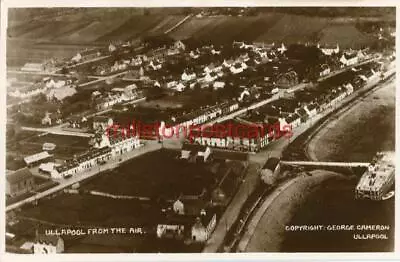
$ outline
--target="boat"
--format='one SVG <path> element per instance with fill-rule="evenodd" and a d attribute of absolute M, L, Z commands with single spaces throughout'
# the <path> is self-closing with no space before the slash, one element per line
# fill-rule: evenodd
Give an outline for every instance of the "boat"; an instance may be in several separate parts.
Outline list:
<path fill-rule="evenodd" d="M 394 152 L 378 152 L 360 179 L 355 189 L 355 199 L 366 199 L 378 201 L 383 200 L 390 198 L 395 194 L 388 191 L 393 187 L 395 177 Z"/>

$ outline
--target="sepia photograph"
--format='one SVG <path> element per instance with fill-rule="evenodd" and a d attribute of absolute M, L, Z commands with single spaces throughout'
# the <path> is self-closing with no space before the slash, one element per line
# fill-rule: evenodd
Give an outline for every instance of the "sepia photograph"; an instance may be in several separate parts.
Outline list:
<path fill-rule="evenodd" d="M 37 254 L 174 253 L 257 253 L 395 252 L 396 23 L 396 7 L 380 6 L 355 7 L 345 6 L 270 6 L 76 7 L 2 7 L 4 32 L 1 39 L 5 46 L 5 116 L 3 120 L 5 139 L 4 212 L 5 254 Z"/>

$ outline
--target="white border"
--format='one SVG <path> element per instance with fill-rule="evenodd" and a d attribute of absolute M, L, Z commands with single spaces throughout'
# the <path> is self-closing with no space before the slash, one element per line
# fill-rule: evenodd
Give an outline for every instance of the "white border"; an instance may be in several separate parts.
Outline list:
<path fill-rule="evenodd" d="M 28 255 L 5 253 L 5 229 L 5 212 L 1 212 L 0 235 L 0 261 L 92 261 L 175 261 L 226 261 L 231 260 L 240 261 L 291 260 L 306 261 L 315 260 L 319 261 L 324 260 L 328 261 L 347 260 L 353 261 L 400 260 L 400 240 L 396 237 L 400 236 L 400 218 L 399 211 L 396 204 L 395 217 L 395 252 L 391 253 L 249 253 L 177 254 L 75 254 L 43 255 Z M 342 1 L 338 0 L 325 1 L 319 0 L 300 1 L 296 0 L 272 0 L 268 1 L 262 0 L 197 0 L 147 0 L 143 1 L 133 0 L 67 0 L 54 2 L 50 0 L 1 0 L 0 9 L 1 13 L 0 50 L 0 84 L 5 89 L 6 77 L 6 43 L 5 39 L 7 24 L 7 9 L 11 7 L 168 7 L 191 6 L 195 7 L 208 6 L 326 6 L 387 6 L 396 7 L 396 28 L 399 28 L 399 19 L 398 8 L 400 4 L 397 0 L 374 1 L 368 0 L 355 1 L 351 0 Z M 396 148 L 399 148 L 399 136 L 398 124 L 400 120 L 400 95 L 396 88 Z M 1 130 L 5 130 L 6 108 L 3 106 L 0 115 L 0 119 L 3 126 Z M 3 131 L 0 136 L 1 150 L 5 150 L 5 132 Z M 5 171 L 5 154 L 1 154 L 0 167 Z M 0 104 L 5 106 L 6 93 L 2 92 L 0 96 Z M 4 194 L 0 194 L 1 204 L 1 210 L 5 210 Z M 5 175 L 3 171 L 0 177 L 0 181 L 4 186 Z M 400 193 L 398 189 L 395 198 L 397 204 L 400 200 Z M 400 35 L 396 33 L 396 54 Z M 400 72 L 396 72 L 396 86 L 399 80 Z M 400 163 L 400 157 L 396 152 L 396 163 Z M 399 188 L 400 179 L 396 179 L 396 188 Z M 395 67 L 399 68 L 399 60 L 397 59 Z M 398 168 L 395 175 L 399 174 Z"/>

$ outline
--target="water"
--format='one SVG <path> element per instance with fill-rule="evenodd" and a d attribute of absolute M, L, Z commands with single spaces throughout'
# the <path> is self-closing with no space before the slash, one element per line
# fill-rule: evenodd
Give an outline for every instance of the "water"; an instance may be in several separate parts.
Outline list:
<path fill-rule="evenodd" d="M 328 231 L 324 230 L 320 231 L 292 232 L 287 231 L 280 251 L 289 252 L 390 252 L 394 250 L 394 238 L 395 202 L 394 198 L 383 201 L 354 200 L 354 190 L 359 178 L 350 179 L 333 179 L 326 181 L 311 195 L 303 206 L 297 211 L 290 224 L 295 225 L 355 225 L 388 225 L 391 229 L 383 231 L 364 231 L 354 230 Z M 348 160 L 353 161 L 369 161 L 375 152 L 383 150 L 389 150 L 394 151 L 395 117 L 395 93 L 394 83 L 390 83 L 366 99 L 332 129 L 329 134 L 323 136 L 319 142 L 325 146 L 316 149 L 316 154 L 321 160 L 340 161 Z M 354 234 L 385 234 L 388 239 L 384 240 L 366 240 L 354 239 Z"/>

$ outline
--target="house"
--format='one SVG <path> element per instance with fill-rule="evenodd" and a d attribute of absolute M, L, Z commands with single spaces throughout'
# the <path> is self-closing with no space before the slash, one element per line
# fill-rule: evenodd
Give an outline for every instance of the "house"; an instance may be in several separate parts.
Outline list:
<path fill-rule="evenodd" d="M 276 85 L 282 88 L 289 88 L 293 86 L 298 84 L 299 82 L 297 73 L 293 70 L 290 71 L 285 73 L 279 74 L 276 81 Z"/>
<path fill-rule="evenodd" d="M 44 151 L 39 153 L 25 157 L 24 156 L 24 161 L 28 167 L 31 167 L 39 165 L 41 163 L 52 160 L 53 159 L 53 155 L 50 154 L 46 151 Z"/>
<path fill-rule="evenodd" d="M 234 64 L 234 60 L 231 59 L 225 60 L 225 58 L 222 65 L 226 68 L 232 68 L 230 67 Z"/>
<path fill-rule="evenodd" d="M 281 47 L 280 46 L 277 50 L 282 54 L 287 51 L 287 49 L 283 43 L 282 42 Z"/>
<path fill-rule="evenodd" d="M 199 58 L 201 53 L 200 52 L 197 48 L 195 51 L 192 50 L 189 55 L 192 59 L 197 59 Z"/>
<path fill-rule="evenodd" d="M 152 69 L 156 71 L 157 70 L 158 70 L 162 68 L 162 64 L 160 62 L 153 60 L 151 60 L 149 64 L 149 65 Z"/>
<path fill-rule="evenodd" d="M 113 126 L 113 119 L 109 117 L 103 116 L 97 116 L 93 117 L 93 130 L 105 130 Z"/>
<path fill-rule="evenodd" d="M 198 162 L 196 161 L 206 162 L 209 158 L 211 154 L 211 148 L 207 146 L 197 145 L 186 143 L 182 145 L 181 153 L 181 157 L 179 158 L 187 160 L 190 162 Z"/>
<path fill-rule="evenodd" d="M 57 172 L 51 173 L 52 177 L 56 177 L 58 178 L 63 177 L 63 178 L 72 176 L 80 173 L 94 167 L 111 159 L 112 155 L 112 151 L 110 147 L 105 147 L 101 148 L 93 148 L 89 151 L 83 154 L 67 160 L 60 166 L 55 166 L 55 171 Z"/>
<path fill-rule="evenodd" d="M 173 47 L 180 50 L 193 50 L 198 47 L 199 47 L 199 44 L 197 40 L 192 37 L 190 37 L 190 38 L 178 40 L 176 41 L 175 42 Z"/>
<path fill-rule="evenodd" d="M 32 174 L 27 167 L 25 167 L 14 172 L 6 174 L 6 195 L 12 197 L 18 196 L 26 193 L 31 191 L 35 189 L 35 185 L 34 178 Z"/>
<path fill-rule="evenodd" d="M 357 53 L 353 52 L 354 53 L 345 53 L 341 56 L 340 61 L 344 66 L 349 66 L 354 65 L 358 63 L 358 59 Z"/>
<path fill-rule="evenodd" d="M 320 64 L 319 75 L 321 77 L 325 76 L 329 74 L 330 74 L 331 70 L 329 66 L 326 64 L 322 64 L 321 66 Z"/>
<path fill-rule="evenodd" d="M 232 66 L 230 68 L 231 73 L 234 74 L 242 73 L 244 69 L 242 66 L 242 63 L 236 62 L 238 63 L 236 63 Z"/>
<path fill-rule="evenodd" d="M 211 73 L 206 73 L 205 78 L 204 76 L 204 81 L 207 82 L 211 82 L 215 81 L 218 77 L 217 73 L 213 72 L 209 72 Z"/>
<path fill-rule="evenodd" d="M 79 129 L 85 127 L 87 123 L 87 118 L 83 116 L 84 117 L 73 116 L 68 119 L 68 123 L 70 128 L 77 128 Z"/>
<path fill-rule="evenodd" d="M 340 51 L 339 44 L 338 44 L 335 46 L 328 46 L 330 45 L 321 46 L 318 42 L 317 48 L 319 48 L 324 55 L 330 56 L 334 54 L 338 54 Z"/>
<path fill-rule="evenodd" d="M 215 228 L 216 224 L 216 215 L 215 213 L 211 213 L 209 214 L 204 210 L 196 220 L 191 229 L 191 240 L 194 242 L 203 243 L 207 241 L 210 238 L 211 234 Z"/>
<path fill-rule="evenodd" d="M 116 46 L 114 44 L 110 43 L 108 47 L 108 51 L 111 53 L 117 50 Z"/>
<path fill-rule="evenodd" d="M 215 50 L 214 47 L 211 51 L 211 54 L 214 55 L 220 55 L 221 53 L 221 51 L 219 50 Z"/>
<path fill-rule="evenodd" d="M 39 167 L 39 173 L 43 173 L 50 176 L 53 179 L 58 179 L 62 178 L 55 168 L 62 165 L 53 162 L 50 162 L 46 163 L 42 163 Z"/>
<path fill-rule="evenodd" d="M 220 89 L 225 87 L 225 82 L 219 81 L 215 81 L 213 84 L 214 91 L 215 90 Z"/>
<path fill-rule="evenodd" d="M 316 103 L 312 103 L 305 106 L 304 105 L 304 109 L 305 109 L 307 113 L 310 118 L 316 115 L 317 114 L 317 110 L 318 106 Z"/>
<path fill-rule="evenodd" d="M 179 92 L 183 92 L 186 88 L 186 87 L 181 81 L 179 84 L 175 86 L 175 90 L 177 90 Z"/>
<path fill-rule="evenodd" d="M 165 219 L 168 221 L 161 221 L 163 222 L 157 224 L 157 226 L 156 233 L 158 238 L 180 239 L 182 239 L 184 236 L 185 224 L 187 223 L 177 220 L 179 219 L 173 219 L 169 218 L 171 219 Z"/>
<path fill-rule="evenodd" d="M 292 129 L 297 127 L 301 124 L 301 120 L 300 116 L 296 113 L 292 113 L 294 114 L 291 114 L 287 117 L 285 119 L 288 125 L 291 126 Z"/>
<path fill-rule="evenodd" d="M 181 80 L 184 81 L 190 81 L 196 79 L 196 74 L 195 72 L 191 72 L 187 70 L 185 70 L 181 76 Z"/>
<path fill-rule="evenodd" d="M 168 82 L 167 81 L 166 86 L 168 88 L 173 88 L 179 83 L 177 81 L 173 80 Z"/>
<path fill-rule="evenodd" d="M 42 146 L 42 150 L 45 151 L 52 151 L 56 148 L 56 144 L 52 143 L 44 143 Z"/>
<path fill-rule="evenodd" d="M 217 66 L 213 63 L 212 63 L 208 65 L 204 68 L 204 72 L 207 74 L 208 73 L 214 72 L 218 72 L 222 70 L 222 66 Z"/>
<path fill-rule="evenodd" d="M 183 40 L 177 40 L 174 44 L 174 48 L 182 50 L 186 50 L 186 45 Z"/>
<path fill-rule="evenodd" d="M 267 160 L 267 161 L 264 165 L 261 171 L 261 178 L 264 183 L 268 185 L 274 185 L 276 181 L 279 176 L 280 172 L 280 159 L 278 158 L 272 157 Z"/>
<path fill-rule="evenodd" d="M 352 84 L 350 83 L 348 83 L 344 85 L 344 87 L 346 90 L 347 95 L 349 95 L 353 93 L 354 92 L 354 88 Z"/>
<path fill-rule="evenodd" d="M 177 213 L 175 214 L 183 215 L 185 214 L 184 210 L 184 206 L 183 202 L 179 199 L 178 199 L 174 202 L 173 207 L 173 212 Z"/>
<path fill-rule="evenodd" d="M 63 253 L 64 251 L 64 243 L 63 239 L 59 236 L 50 235 L 38 234 L 34 242 L 33 247 L 34 254 L 52 254 Z"/>

